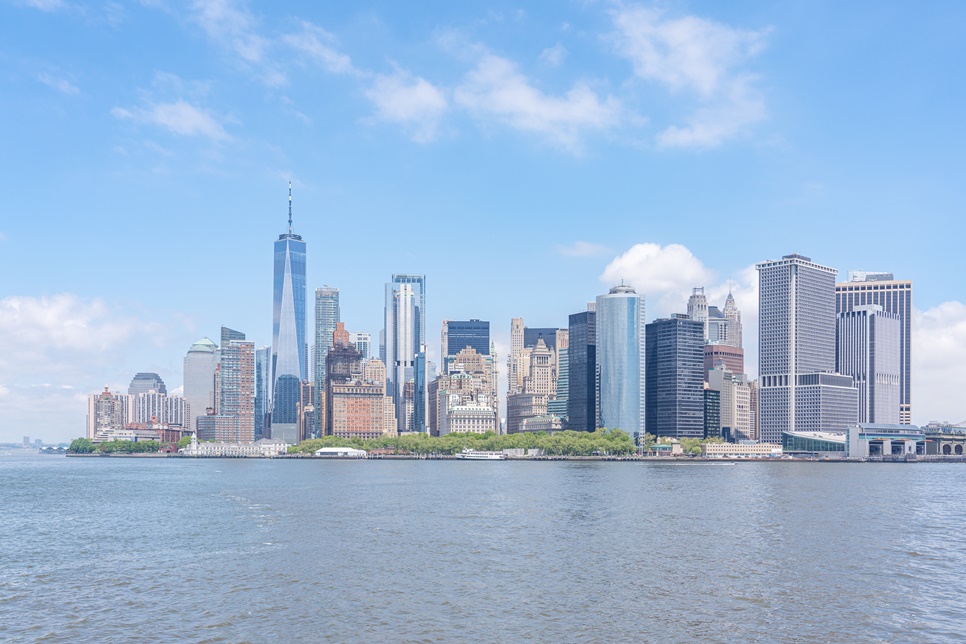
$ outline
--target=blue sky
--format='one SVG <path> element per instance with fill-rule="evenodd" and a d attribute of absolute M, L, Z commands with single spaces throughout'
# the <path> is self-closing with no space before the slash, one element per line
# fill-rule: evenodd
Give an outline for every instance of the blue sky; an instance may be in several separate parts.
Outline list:
<path fill-rule="evenodd" d="M 566 326 L 566 318 L 621 277 L 647 296 L 648 319 L 683 310 L 691 287 L 704 285 L 721 305 L 731 279 L 745 318 L 748 372 L 755 373 L 755 262 L 796 251 L 838 269 L 887 270 L 915 282 L 914 421 L 966 418 L 955 394 L 966 385 L 966 294 L 952 263 L 959 255 L 966 184 L 962 178 L 966 6 L 956 2 L 906 3 L 598 2 L 520 3 L 291 3 L 143 1 L 138 3 L 29 0 L 0 3 L 0 189 L 0 442 L 28 435 L 62 440 L 82 434 L 87 394 L 106 384 L 123 389 L 136 371 L 158 371 L 172 389 L 181 384 L 181 360 L 190 343 L 226 324 L 270 345 L 272 242 L 285 226 L 288 179 L 294 182 L 295 228 L 308 243 L 309 284 L 339 286 L 347 328 L 379 334 L 384 283 L 393 272 L 427 274 L 430 352 L 436 354 L 441 319 L 488 318 L 504 357 L 511 316 L 523 316 L 531 326 Z"/>

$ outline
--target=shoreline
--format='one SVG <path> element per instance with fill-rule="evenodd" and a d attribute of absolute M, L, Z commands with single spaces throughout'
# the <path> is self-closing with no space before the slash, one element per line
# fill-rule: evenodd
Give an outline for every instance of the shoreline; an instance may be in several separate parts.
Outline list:
<path fill-rule="evenodd" d="M 884 463 L 921 464 L 944 463 L 966 463 L 966 456 L 941 456 L 937 455 L 912 459 L 899 458 L 891 459 L 866 459 L 862 460 L 811 458 L 775 458 L 769 457 L 755 458 L 655 457 L 568 456 L 510 457 L 501 460 L 508 462 L 613 462 L 636 463 L 693 464 L 796 463 L 877 464 Z M 330 456 L 320 457 L 309 455 L 251 456 L 191 456 L 179 454 L 141 453 L 139 454 L 65 454 L 71 458 L 195 459 L 329 461 L 463 461 L 454 455 L 382 455 L 363 458 Z"/>

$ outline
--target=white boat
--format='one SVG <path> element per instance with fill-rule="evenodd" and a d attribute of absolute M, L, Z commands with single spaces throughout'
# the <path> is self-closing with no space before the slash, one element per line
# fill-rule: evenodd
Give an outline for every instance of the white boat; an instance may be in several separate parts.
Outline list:
<path fill-rule="evenodd" d="M 467 460 L 504 460 L 507 458 L 505 454 L 501 452 L 489 451 L 482 451 L 472 450 L 467 448 L 460 453 L 456 455 L 456 458 Z"/>

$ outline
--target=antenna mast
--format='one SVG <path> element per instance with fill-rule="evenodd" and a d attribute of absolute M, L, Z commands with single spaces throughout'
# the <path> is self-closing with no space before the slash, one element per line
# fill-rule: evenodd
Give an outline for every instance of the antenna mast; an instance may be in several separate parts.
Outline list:
<path fill-rule="evenodd" d="M 288 232 L 290 236 L 292 233 L 292 184 L 289 180 L 289 192 L 288 199 L 289 203 L 288 206 Z"/>

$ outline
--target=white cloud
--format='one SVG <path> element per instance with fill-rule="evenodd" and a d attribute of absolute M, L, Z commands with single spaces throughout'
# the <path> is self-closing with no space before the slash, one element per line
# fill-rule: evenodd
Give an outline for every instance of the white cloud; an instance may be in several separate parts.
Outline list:
<path fill-rule="evenodd" d="M 612 95 L 602 99 L 584 83 L 576 83 L 564 96 L 550 96 L 535 88 L 530 80 L 520 72 L 512 61 L 492 54 L 486 54 L 455 91 L 456 102 L 478 116 L 492 117 L 513 128 L 543 135 L 556 145 L 578 152 L 581 134 L 587 130 L 607 130 L 621 121 L 621 105 Z"/>
<path fill-rule="evenodd" d="M 331 33 L 307 21 L 301 21 L 301 32 L 283 36 L 282 41 L 290 47 L 302 53 L 326 71 L 337 74 L 357 73 L 349 56 L 338 51 L 335 46 L 336 39 Z"/>
<path fill-rule="evenodd" d="M 561 65 L 568 53 L 566 48 L 561 43 L 557 42 L 554 46 L 544 49 L 539 56 L 540 60 L 551 66 L 555 67 Z"/>
<path fill-rule="evenodd" d="M 47 73 L 42 73 L 38 76 L 38 80 L 42 83 L 50 87 L 66 94 L 73 95 L 79 93 L 79 88 L 63 78 L 57 78 Z"/>
<path fill-rule="evenodd" d="M 630 5 L 623 5 L 611 12 L 616 31 L 611 37 L 617 52 L 631 62 L 638 78 L 659 82 L 675 93 L 686 92 L 696 97 L 698 104 L 684 126 L 673 125 L 658 134 L 658 144 L 667 147 L 712 147 L 737 135 L 749 126 L 764 119 L 767 114 L 765 102 L 760 92 L 754 87 L 755 76 L 737 71 L 740 66 L 763 50 L 770 29 L 754 31 L 740 29 L 694 16 L 668 19 L 662 11 Z"/>
<path fill-rule="evenodd" d="M 612 249 L 604 245 L 596 243 L 583 241 L 577 241 L 567 246 L 557 246 L 557 251 L 564 256 L 575 257 L 598 257 L 612 252 Z"/>
<path fill-rule="evenodd" d="M 423 78 L 414 76 L 407 71 L 397 68 L 393 75 L 376 75 L 372 85 L 364 94 L 375 104 L 377 110 L 376 119 L 402 124 L 408 130 L 411 137 L 418 142 L 427 142 L 436 138 L 439 121 L 449 106 L 444 92 Z"/>
<path fill-rule="evenodd" d="M 912 404 L 915 423 L 924 424 L 930 420 L 946 420 L 956 423 L 966 420 L 966 407 L 963 403 L 963 392 L 966 387 L 966 376 L 963 367 L 966 362 L 966 304 L 958 301 L 950 301 L 924 311 L 914 310 L 912 323 Z"/>
<path fill-rule="evenodd" d="M 243 68 L 256 70 L 262 82 L 270 86 L 281 86 L 287 84 L 287 78 L 268 54 L 275 43 L 259 33 L 259 21 L 242 3 L 231 0 L 196 0 L 193 4 L 193 18 L 214 43 L 235 57 L 238 64 Z"/>
<path fill-rule="evenodd" d="M 598 279 L 606 286 L 613 286 L 621 282 L 634 287 L 638 294 L 642 294 L 649 298 L 657 298 L 658 310 L 662 315 L 678 311 L 681 294 L 685 294 L 685 301 L 692 287 L 702 285 L 711 280 L 712 272 L 686 247 L 679 244 L 669 244 L 663 247 L 654 243 L 638 243 L 611 261 Z M 668 305 L 674 310 L 665 310 Z"/>
<path fill-rule="evenodd" d="M 131 110 L 119 107 L 112 108 L 111 113 L 118 118 L 160 126 L 175 134 L 186 136 L 202 136 L 217 141 L 224 141 L 232 139 L 222 125 L 210 111 L 190 104 L 182 100 L 178 100 L 170 103 L 151 103 L 145 108 L 138 108 Z"/>

